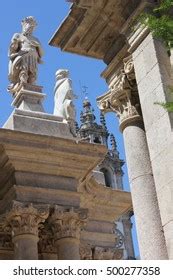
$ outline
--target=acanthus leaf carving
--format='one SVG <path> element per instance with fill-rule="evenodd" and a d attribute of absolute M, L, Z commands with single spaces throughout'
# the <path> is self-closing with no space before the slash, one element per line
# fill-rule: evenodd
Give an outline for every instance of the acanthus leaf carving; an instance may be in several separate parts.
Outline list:
<path fill-rule="evenodd" d="M 55 235 L 55 239 L 58 240 L 62 238 L 65 238 L 70 237 L 79 239 L 80 237 L 81 230 L 86 226 L 87 218 L 87 213 L 86 209 L 76 209 L 72 208 L 66 209 L 62 207 L 55 207 L 55 210 L 50 219 L 51 224 L 52 222 L 52 227 Z"/>
<path fill-rule="evenodd" d="M 125 124 L 135 119 L 142 120 L 141 114 L 140 105 L 138 94 L 133 61 L 131 55 L 130 57 L 125 58 L 123 67 L 120 71 L 120 73 L 115 79 L 113 83 L 111 84 L 110 89 L 106 94 L 102 96 L 97 98 L 98 105 L 101 111 L 105 112 L 115 112 L 119 118 L 120 122 L 120 128 L 123 130 Z"/>
<path fill-rule="evenodd" d="M 39 224 L 43 223 L 45 221 L 49 214 L 49 207 L 47 206 L 37 206 L 37 208 L 32 205 L 32 203 L 28 206 L 24 206 L 23 204 L 18 202 L 14 202 L 11 211 L 7 214 L 6 219 L 6 223 L 11 227 L 12 231 L 12 236 L 29 233 L 28 234 L 38 235 Z"/>

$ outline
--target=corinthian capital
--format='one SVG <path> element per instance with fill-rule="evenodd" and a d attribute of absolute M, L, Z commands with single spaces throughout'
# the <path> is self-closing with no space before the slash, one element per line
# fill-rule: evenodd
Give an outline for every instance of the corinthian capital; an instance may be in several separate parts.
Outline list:
<path fill-rule="evenodd" d="M 119 118 L 120 124 L 120 129 L 123 130 L 128 123 L 138 120 L 142 120 L 138 95 L 133 62 L 131 56 L 124 60 L 124 65 L 119 74 L 115 79 L 113 83 L 111 83 L 110 90 L 104 95 L 97 98 L 97 102 L 100 110 L 104 112 L 115 112 Z"/>
<path fill-rule="evenodd" d="M 87 213 L 85 209 L 75 210 L 74 208 L 66 209 L 61 207 L 56 207 L 54 212 L 50 220 L 51 221 L 56 240 L 63 238 L 70 237 L 76 238 L 79 239 L 80 237 L 81 230 L 85 227 L 87 219 Z"/>
<path fill-rule="evenodd" d="M 11 225 L 12 231 L 12 235 L 13 237 L 18 235 L 25 234 L 29 234 L 38 235 L 38 232 L 39 224 L 44 222 L 47 217 L 48 217 L 49 211 L 48 207 L 43 207 L 41 206 L 36 208 L 31 204 L 27 207 L 25 206 L 21 203 L 17 203 L 15 202 L 11 210 L 8 214 L 6 218 L 7 224 Z"/>

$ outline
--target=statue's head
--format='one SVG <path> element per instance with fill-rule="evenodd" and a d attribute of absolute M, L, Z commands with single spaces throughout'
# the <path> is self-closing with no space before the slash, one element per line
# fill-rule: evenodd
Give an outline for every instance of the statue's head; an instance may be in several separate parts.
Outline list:
<path fill-rule="evenodd" d="M 66 69 L 59 69 L 58 71 L 57 69 L 55 76 L 56 76 L 56 80 L 65 79 L 63 78 L 68 78 L 69 76 L 69 71 Z"/>
<path fill-rule="evenodd" d="M 21 23 L 22 23 L 22 30 L 24 34 L 32 34 L 33 31 L 37 25 L 37 23 L 34 17 L 33 16 L 29 16 L 25 18 L 24 18 Z"/>

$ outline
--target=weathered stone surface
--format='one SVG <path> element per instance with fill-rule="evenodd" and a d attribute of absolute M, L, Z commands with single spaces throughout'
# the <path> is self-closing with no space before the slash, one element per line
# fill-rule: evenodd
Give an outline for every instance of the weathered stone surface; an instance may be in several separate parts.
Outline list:
<path fill-rule="evenodd" d="M 61 118 L 44 113 L 36 112 L 32 112 L 28 111 L 28 112 L 17 109 L 15 109 L 15 110 L 4 125 L 3 128 L 8 129 L 10 129 L 23 132 L 27 132 L 36 134 L 52 136 L 64 138 L 73 139 L 74 137 L 70 131 L 70 129 L 68 123 L 63 122 Z"/>
<path fill-rule="evenodd" d="M 17 259 L 27 260 L 38 259 L 38 252 L 37 248 L 38 236 L 38 230 L 39 224 L 44 222 L 47 217 L 48 217 L 49 211 L 48 207 L 42 206 L 42 208 L 41 209 L 38 205 L 35 209 L 31 203 L 28 207 L 27 207 L 20 203 L 16 202 L 14 202 L 12 209 L 7 215 L 6 218 L 6 223 L 11 227 L 12 233 L 12 238 L 14 245 L 14 258 Z"/>
<path fill-rule="evenodd" d="M 166 252 L 164 236 L 162 231 L 162 227 L 161 222 L 155 187 L 148 150 L 145 133 L 140 127 L 131 126 L 124 129 L 124 134 L 125 147 L 126 153 L 127 163 L 129 167 L 128 171 L 131 188 L 132 198 L 136 221 L 139 244 L 141 256 L 142 259 L 167 259 L 167 252 Z"/>
<path fill-rule="evenodd" d="M 120 31 L 123 25 L 131 14 L 135 9 L 139 5 L 140 1 L 133 1 L 133 4 L 130 0 L 120 1 L 115 1 L 113 0 L 105 1 L 96 1 L 88 5 L 84 4 L 84 1 L 80 1 L 72 6 L 70 13 L 53 36 L 50 41 L 50 45 L 56 46 L 66 51 L 76 53 L 87 56 L 103 59 L 108 53 L 115 41 L 119 39 L 119 43 L 115 47 L 111 57 L 105 59 L 110 61 L 122 45 L 120 42 L 124 37 L 120 35 Z"/>
<path fill-rule="evenodd" d="M 167 246 L 169 253 L 169 258 L 172 258 L 173 254 L 172 255 L 173 249 L 170 240 L 169 233 L 166 232 L 167 228 L 165 227 L 165 223 L 168 222 L 173 212 L 169 210 L 172 208 L 172 200 L 169 198 L 172 197 L 171 190 L 169 190 L 167 186 L 172 180 L 173 169 L 172 168 L 172 151 L 173 153 L 172 144 L 172 116 L 161 108 L 157 109 L 159 105 L 154 104 L 154 102 L 163 102 L 172 101 L 172 96 L 169 92 L 169 87 L 171 87 L 173 83 L 170 60 L 166 50 L 160 41 L 153 39 L 150 33 L 143 41 L 143 47 L 142 51 L 135 50 L 133 55 L 137 81 L 145 127 L 148 145 L 156 188 L 159 203 L 159 207 Z M 141 75 L 141 71 L 137 71 L 136 66 L 140 61 L 142 59 L 146 75 Z M 151 59 L 149 65 L 149 61 L 148 52 Z M 169 227 L 169 232 L 172 224 L 170 222 Z"/>
<path fill-rule="evenodd" d="M 84 208 L 88 208 L 89 210 L 88 217 L 92 219 L 93 220 L 98 220 L 102 221 L 113 222 L 120 217 L 120 215 L 129 211 L 132 210 L 131 199 L 130 193 L 124 191 L 107 188 L 103 185 L 97 182 L 94 178 L 94 176 L 88 176 L 84 182 L 79 186 L 79 190 L 81 193 L 81 206 Z"/>

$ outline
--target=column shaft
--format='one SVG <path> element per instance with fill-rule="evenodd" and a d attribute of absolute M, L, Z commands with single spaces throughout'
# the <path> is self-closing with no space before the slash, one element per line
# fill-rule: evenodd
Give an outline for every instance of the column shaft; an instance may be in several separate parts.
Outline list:
<path fill-rule="evenodd" d="M 162 227 L 156 193 L 148 150 L 146 139 L 145 132 L 142 127 L 136 125 L 132 125 L 126 127 L 123 132 L 128 170 L 133 204 L 136 222 L 137 232 L 140 250 L 141 259 L 147 259 L 145 260 L 156 259 L 160 260 L 163 259 L 167 259 L 167 254 L 163 232 Z"/>
<path fill-rule="evenodd" d="M 64 238 L 60 240 L 59 240 L 56 242 L 58 251 L 58 258 L 61 260 L 80 260 L 79 249 L 79 240 L 78 240 L 74 238 Z"/>
<path fill-rule="evenodd" d="M 13 238 L 14 248 L 14 259 L 19 260 L 37 260 L 38 258 L 38 250 L 37 245 L 38 241 L 38 237 L 30 234 L 22 234 L 24 235 L 19 235 Z"/>
<path fill-rule="evenodd" d="M 144 121 L 147 140 L 151 162 L 159 207 L 164 233 L 166 241 L 168 254 L 170 259 L 173 259 L 173 243 L 172 239 L 173 227 L 173 213 L 172 202 L 173 192 L 172 188 L 173 182 L 173 129 L 172 131 L 173 123 L 173 113 L 168 113 L 162 106 L 157 104 L 158 103 L 173 102 L 173 95 L 169 92 L 173 85 L 173 76 L 171 70 L 170 58 L 164 44 L 159 40 L 153 38 L 152 34 L 148 34 L 139 45 L 133 53 L 133 58 L 140 101 Z"/>

